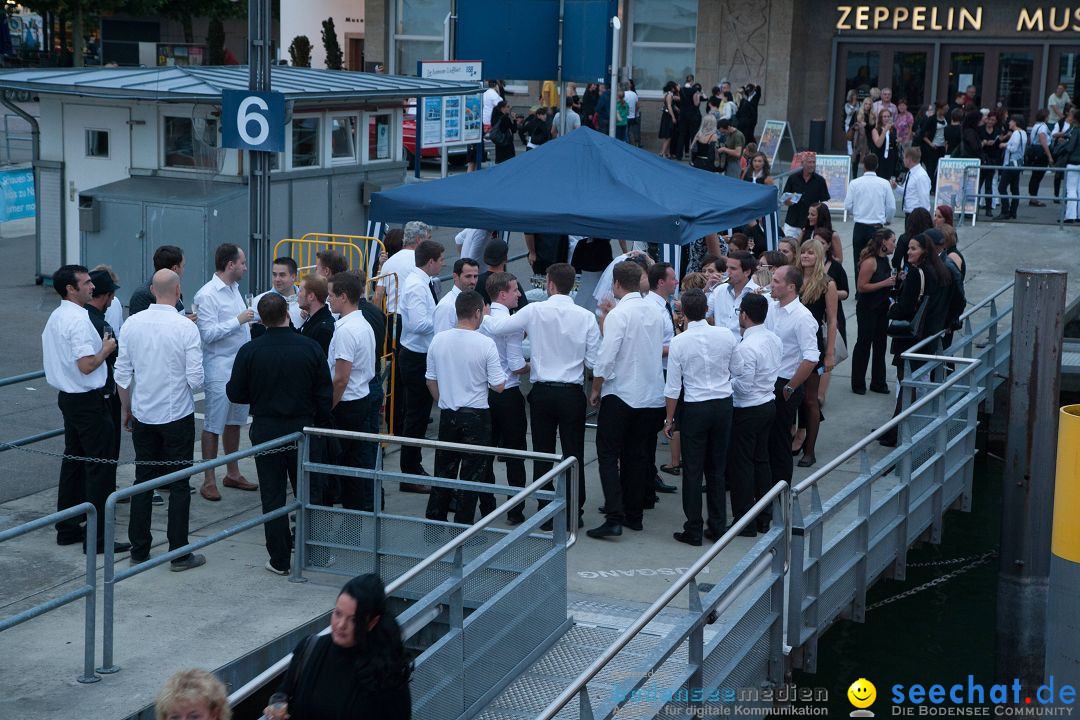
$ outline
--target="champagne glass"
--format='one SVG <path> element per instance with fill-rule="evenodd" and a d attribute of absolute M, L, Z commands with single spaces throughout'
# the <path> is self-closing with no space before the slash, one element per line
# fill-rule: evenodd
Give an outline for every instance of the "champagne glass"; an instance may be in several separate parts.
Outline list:
<path fill-rule="evenodd" d="M 270 696 L 268 702 L 268 706 L 273 715 L 267 720 L 275 720 L 278 713 L 283 712 L 287 707 L 288 697 L 285 693 L 277 692 Z"/>

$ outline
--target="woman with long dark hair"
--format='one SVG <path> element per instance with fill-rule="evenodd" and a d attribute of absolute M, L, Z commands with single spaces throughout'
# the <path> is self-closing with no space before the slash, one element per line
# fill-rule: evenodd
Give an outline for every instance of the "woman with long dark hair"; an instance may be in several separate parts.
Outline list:
<path fill-rule="evenodd" d="M 828 230 L 830 234 L 830 253 L 833 260 L 843 263 L 843 248 L 839 234 L 835 231 L 831 218 L 831 212 L 826 203 L 820 202 L 813 205 L 808 209 L 806 225 L 803 229 L 800 238 L 800 243 L 810 239 L 818 229 Z"/>
<path fill-rule="evenodd" d="M 673 157 L 671 153 L 671 142 L 676 133 L 678 110 L 677 100 L 678 86 L 674 81 L 669 81 L 664 87 L 663 106 L 658 136 L 661 141 L 660 156 L 667 158 Z"/>
<path fill-rule="evenodd" d="M 406 720 L 412 716 L 409 683 L 412 668 L 401 639 L 401 628 L 388 612 L 383 581 L 375 574 L 366 574 L 349 580 L 339 593 L 331 618 L 331 631 L 328 635 L 308 636 L 297 646 L 278 691 L 286 696 L 284 703 L 265 708 L 264 715 L 272 720 Z"/>
<path fill-rule="evenodd" d="M 876 126 L 870 131 L 870 151 L 878 157 L 878 168 L 876 172 L 878 176 L 887 180 L 893 180 L 898 176 L 901 165 L 901 158 L 902 152 L 899 148 L 897 133 L 893 120 L 892 112 L 888 109 L 880 109 L 876 119 Z"/>
<path fill-rule="evenodd" d="M 896 239 L 892 229 L 882 228 L 875 232 L 863 250 L 857 266 L 857 280 L 856 315 L 858 327 L 858 337 L 852 354 L 851 387 L 853 392 L 861 395 L 866 393 L 866 371 L 869 363 L 871 372 L 870 390 L 879 393 L 887 393 L 885 356 L 887 347 L 887 316 L 891 293 L 896 281 L 889 259 L 894 250 Z"/>
<path fill-rule="evenodd" d="M 504 99 L 497 103 L 492 112 L 492 129 L 489 135 L 496 134 L 503 142 L 495 144 L 495 164 L 499 164 L 514 157 L 516 153 L 514 143 L 514 124 L 510 115 L 510 107 Z"/>
<path fill-rule="evenodd" d="M 900 274 L 908 270 L 906 257 L 909 240 L 920 235 L 935 226 L 933 219 L 927 209 L 919 207 L 913 210 L 908 216 L 905 222 L 905 231 L 898 239 L 891 263 L 894 270 Z"/>
<path fill-rule="evenodd" d="M 586 89 L 581 99 L 581 112 L 580 112 L 582 124 L 596 129 L 592 119 L 595 114 L 600 94 L 598 84 L 594 82 L 587 83 Z"/>

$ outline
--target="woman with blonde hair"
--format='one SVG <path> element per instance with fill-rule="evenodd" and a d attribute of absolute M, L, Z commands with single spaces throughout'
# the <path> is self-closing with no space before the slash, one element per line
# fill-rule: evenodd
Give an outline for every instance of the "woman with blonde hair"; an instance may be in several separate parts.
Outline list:
<path fill-rule="evenodd" d="M 155 707 L 155 720 L 231 720 L 231 709 L 228 703 L 225 685 L 211 673 L 201 669 L 187 669 L 178 671 L 168 679 L 156 698 Z"/>
<path fill-rule="evenodd" d="M 703 118 L 700 126 L 693 139 L 690 149 L 690 163 L 694 167 L 711 172 L 717 172 L 721 171 L 717 145 L 717 120 L 712 114 L 706 114 Z"/>
<path fill-rule="evenodd" d="M 797 463 L 799 467 L 810 467 L 816 463 L 815 449 L 821 419 L 819 393 L 821 377 L 832 370 L 835 365 L 835 351 L 838 326 L 837 318 L 838 296 L 836 285 L 825 269 L 825 254 L 823 246 L 815 237 L 801 244 L 797 265 L 805 277 L 799 298 L 823 328 L 824 335 L 819 331 L 818 340 L 821 357 L 816 372 L 811 373 L 805 383 L 805 394 L 801 409 L 806 419 L 806 436 L 801 448 L 803 456 Z"/>
<path fill-rule="evenodd" d="M 779 240 L 778 245 L 778 250 L 787 260 L 787 264 L 792 265 L 798 265 L 797 260 L 800 242 L 798 239 L 791 237 L 784 237 Z"/>

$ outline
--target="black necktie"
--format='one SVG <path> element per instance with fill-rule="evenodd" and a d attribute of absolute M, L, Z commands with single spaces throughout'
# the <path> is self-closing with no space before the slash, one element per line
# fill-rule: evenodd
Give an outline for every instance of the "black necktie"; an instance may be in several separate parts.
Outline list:
<path fill-rule="evenodd" d="M 437 292 L 434 285 L 434 281 L 429 281 L 429 289 L 435 302 L 438 303 L 439 298 L 438 297 Z"/>

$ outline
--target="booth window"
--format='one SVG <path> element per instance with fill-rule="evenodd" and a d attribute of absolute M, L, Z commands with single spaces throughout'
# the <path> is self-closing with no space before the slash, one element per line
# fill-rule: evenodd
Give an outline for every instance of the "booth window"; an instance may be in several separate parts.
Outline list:
<path fill-rule="evenodd" d="M 214 119 L 200 119 L 194 123 L 191 117 L 171 117 L 167 116 L 163 118 L 164 146 L 164 166 L 172 168 L 204 169 L 217 170 L 219 165 L 218 121 Z"/>
<path fill-rule="evenodd" d="M 696 62 L 696 55 L 698 16 L 698 0 L 636 0 L 631 5 L 629 56 L 627 60 L 637 87 L 645 96 L 660 97 L 664 86 L 670 79 L 681 85 L 687 75 L 693 73 Z"/>
<path fill-rule="evenodd" d="M 333 164 L 351 164 L 357 161 L 356 143 L 357 137 L 357 117 L 353 115 L 345 116 L 330 116 L 330 125 L 331 156 Z"/>
<path fill-rule="evenodd" d="M 292 121 L 292 131 L 291 168 L 318 167 L 320 163 L 319 142 L 319 127 L 321 118 L 316 116 L 308 117 L 294 117 Z"/>
<path fill-rule="evenodd" d="M 109 134 L 108 130 L 86 129 L 86 157 L 99 158 L 109 158 Z"/>
<path fill-rule="evenodd" d="M 393 160 L 395 143 L 394 138 L 395 134 L 392 122 L 393 115 L 389 113 L 372 113 L 366 115 L 367 134 L 366 139 L 366 149 L 364 153 L 365 162 L 379 162 Z"/>
<path fill-rule="evenodd" d="M 394 37 L 396 66 L 390 69 L 392 73 L 403 75 L 415 75 L 418 60 L 442 59 L 443 55 L 443 25 L 445 17 L 450 11 L 450 0 L 393 0 L 396 21 L 393 26 L 395 30 Z"/>

